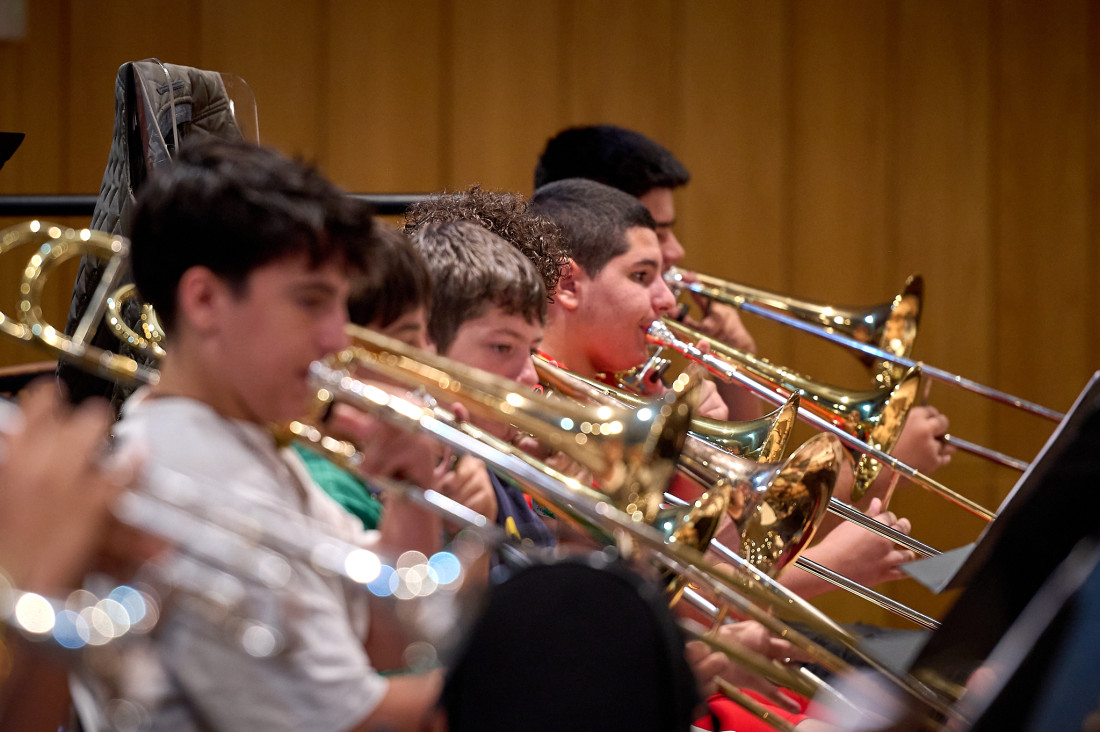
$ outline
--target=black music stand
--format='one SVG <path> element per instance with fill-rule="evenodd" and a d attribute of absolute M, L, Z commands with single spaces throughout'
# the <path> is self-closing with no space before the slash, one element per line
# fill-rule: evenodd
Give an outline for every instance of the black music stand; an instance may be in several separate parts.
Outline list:
<path fill-rule="evenodd" d="M 988 528 L 950 584 L 968 586 L 923 649 L 909 671 L 920 677 L 934 677 L 964 685 L 971 673 L 986 660 L 1032 602 L 1039 599 L 1032 607 L 1043 606 L 1046 580 L 1066 563 L 1073 550 L 1084 542 L 1100 540 L 1100 372 L 1095 373 L 1063 421 L 1004 502 L 998 517 Z M 1023 721 L 1036 702 L 1035 691 L 1041 689 L 1041 674 L 1074 637 L 1063 632 L 1074 625 L 1051 624 L 1051 632 L 1060 635 L 1064 645 L 1052 646 L 1044 659 L 1034 655 L 1031 662 L 1020 666 L 1013 684 L 1014 693 L 1001 696 L 994 710 L 1000 719 Z M 1091 675 L 1100 689 L 1100 671 Z M 1100 610 L 1092 622 L 1100 627 Z"/>
<path fill-rule="evenodd" d="M 994 732 L 1007 729 L 1062 730 L 1095 730 L 1100 724 L 1100 675 L 1096 666 L 1100 655 L 1100 541 L 1090 537 L 1080 543 L 1044 584 L 1040 591 L 997 645 L 986 664 L 998 672 L 979 688 L 970 689 L 958 707 L 962 717 L 974 721 L 970 732 Z"/>
<path fill-rule="evenodd" d="M 5 132 L 0 132 L 0 169 L 2 169 L 4 164 L 8 161 L 21 144 L 25 137 L 25 133 Z"/>

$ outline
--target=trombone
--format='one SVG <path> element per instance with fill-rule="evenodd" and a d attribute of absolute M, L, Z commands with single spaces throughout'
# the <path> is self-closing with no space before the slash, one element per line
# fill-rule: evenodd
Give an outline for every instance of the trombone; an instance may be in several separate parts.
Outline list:
<path fill-rule="evenodd" d="M 783 385 L 785 378 L 766 386 L 771 377 L 764 376 L 762 384 L 751 372 L 750 366 L 737 363 L 741 358 L 729 355 L 734 350 L 717 343 L 712 346 L 713 352 L 705 353 L 691 342 L 683 340 L 674 333 L 673 328 L 683 333 L 686 327 L 672 321 L 654 321 L 647 335 L 651 344 L 676 350 L 691 360 L 701 364 L 710 372 L 728 382 L 736 381 L 775 403 L 785 399 L 780 392 L 798 388 Z M 804 420 L 836 436 L 849 447 L 864 454 L 860 461 L 873 459 L 889 466 L 895 471 L 987 521 L 992 521 L 996 514 L 935 480 L 898 460 L 883 450 L 862 440 L 837 425 L 831 420 L 812 411 L 800 410 L 800 415 Z M 904 405 L 906 411 L 915 398 L 917 380 L 910 379 L 911 390 Z M 890 416 L 891 421 L 898 421 L 897 432 L 901 429 L 900 420 L 904 420 L 904 414 L 898 414 L 901 404 Z"/>
<path fill-rule="evenodd" d="M 683 472 L 704 485 L 712 485 L 722 478 L 731 458 L 745 458 L 761 462 L 775 462 L 781 459 L 784 446 L 770 447 L 771 442 L 786 441 L 790 430 L 789 420 L 796 414 L 800 404 L 799 393 L 793 391 L 782 407 L 767 416 L 747 422 L 720 422 L 716 420 L 693 420 L 693 429 L 698 421 L 708 426 L 719 425 L 723 441 L 717 445 L 690 430 L 680 460 L 680 467 Z M 536 356 L 535 365 L 541 380 L 553 388 L 573 398 L 593 403 L 614 406 L 626 405 L 638 408 L 652 405 L 648 399 L 572 373 Z M 940 552 L 895 529 L 873 519 L 832 495 L 828 501 L 828 511 L 924 556 L 936 556 Z"/>
<path fill-rule="evenodd" d="M 907 368 L 919 369 L 935 379 L 937 372 L 946 372 L 908 358 L 915 340 L 923 302 L 923 279 L 918 275 L 910 276 L 901 291 L 891 300 L 865 309 L 845 308 L 805 301 L 700 274 L 688 274 L 674 267 L 664 275 L 669 286 L 677 291 L 687 290 L 716 301 L 725 303 L 857 349 L 856 354 L 871 371 L 875 382 L 884 387 L 891 387 L 904 377 Z M 944 443 L 997 464 L 1022 472 L 1027 469 L 1027 462 L 950 434 L 941 437 Z M 882 357 L 877 360 L 867 353 L 869 348 Z M 952 375 L 952 383 L 960 383 L 957 376 Z"/>
<path fill-rule="evenodd" d="M 666 282 L 675 290 L 687 290 L 844 346 L 863 354 L 863 358 L 877 359 L 900 368 L 920 367 L 929 377 L 952 384 L 999 402 L 1056 422 L 1061 421 L 1065 415 L 1057 411 L 908 357 L 919 316 L 923 284 L 918 277 L 911 277 L 903 291 L 891 303 L 900 311 L 896 316 L 894 309 L 884 320 L 875 318 L 884 306 L 878 306 L 865 311 L 845 310 L 815 303 L 809 303 L 699 274 L 694 275 L 694 282 L 677 268 L 671 268 L 665 275 Z M 873 329 L 869 327 L 865 334 L 857 322 L 861 319 L 873 326 L 882 325 L 879 346 L 871 345 Z M 914 302 L 917 310 L 910 316 L 903 311 L 912 309 Z M 911 294 L 910 285 L 919 283 L 919 289 Z M 892 337 L 896 327 L 903 335 Z"/>
<path fill-rule="evenodd" d="M 572 489 L 543 470 L 536 469 L 530 460 L 493 452 L 489 453 L 473 452 L 489 464 L 518 478 L 536 499 L 561 510 L 583 526 L 598 526 L 601 534 L 613 536 L 645 552 L 660 567 L 713 592 L 714 596 L 798 646 L 824 665 L 837 671 L 846 665 L 830 653 L 811 642 L 762 608 L 781 609 L 838 641 L 937 713 L 951 714 L 950 709 L 935 693 L 916 680 L 896 674 L 866 652 L 854 638 L 809 604 L 794 595 L 734 552 L 730 559 L 736 571 L 730 572 L 713 567 L 690 542 L 682 540 L 668 541 L 665 534 L 641 519 L 640 514 L 620 511 L 603 496 L 599 498 Z M 357 331 L 357 336 L 368 336 L 377 361 L 389 363 L 381 374 L 409 386 L 424 387 L 448 399 L 459 399 L 473 411 L 486 409 L 491 402 L 507 402 L 520 386 L 435 356 L 426 354 L 375 333 Z M 348 373 L 317 362 L 312 372 L 318 386 L 332 393 L 336 399 L 377 413 L 378 402 L 386 398 Z M 467 434 L 440 425 L 433 412 L 419 409 L 408 414 L 390 413 L 383 418 L 399 421 L 413 429 L 426 429 L 461 450 L 475 447 Z M 518 408 L 558 402 L 526 396 L 533 401 Z M 506 414 L 505 418 L 512 423 L 515 414 Z"/>
<path fill-rule="evenodd" d="M 837 671 L 847 665 L 773 616 L 770 611 L 782 609 L 841 643 L 935 714 L 952 715 L 951 706 L 933 690 L 911 677 L 898 674 L 863 649 L 858 641 L 822 613 L 790 593 L 736 555 L 733 572 L 712 567 L 697 550 L 680 541 L 668 542 L 661 532 L 644 522 L 673 468 L 678 444 L 691 419 L 682 394 L 656 414 L 628 416 L 604 406 L 595 410 L 563 409 L 558 403 L 516 390 L 520 387 L 475 371 L 452 373 L 447 369 L 456 365 L 443 359 L 416 367 L 422 353 L 374 335 L 376 345 L 372 365 L 385 364 L 384 375 L 420 380 L 419 386 L 437 390 L 446 399 L 461 398 L 473 412 L 491 413 L 510 422 L 542 421 L 550 442 L 587 461 L 617 494 L 628 510 L 619 510 L 606 499 L 592 500 L 522 460 L 487 449 L 463 433 L 446 426 L 423 408 L 396 398 L 323 364 L 315 364 L 313 374 L 332 393 L 410 429 L 429 431 L 461 451 L 471 452 L 541 491 L 536 496 L 617 538 L 620 545 L 637 547 L 662 567 L 711 590 L 715 596 L 805 650 L 814 659 Z M 85 347 L 84 342 L 61 335 L 43 321 L 38 301 L 47 271 L 65 256 L 86 253 L 120 262 L 126 253 L 126 241 L 85 230 L 79 233 L 52 228 L 33 265 L 25 269 L 17 337 L 39 344 L 117 378 L 151 382 L 157 378 L 154 370 L 136 368 L 131 359 Z M 584 449 L 607 436 L 612 438 L 608 455 Z M 101 282 L 98 291 L 110 292 Z"/>
<path fill-rule="evenodd" d="M 797 551 L 783 556 L 766 550 L 777 542 L 786 543 L 783 533 L 774 529 L 763 537 L 758 536 L 759 526 L 746 521 L 745 500 L 738 505 L 730 504 L 729 515 L 737 527 L 740 540 L 739 555 L 774 577 L 793 558 L 794 565 L 832 584 L 927 628 L 934 629 L 940 625 L 934 619 L 802 556 Z M 636 408 L 649 404 L 648 400 L 572 373 L 536 356 L 536 368 L 543 382 L 572 397 L 599 404 L 620 404 L 619 397 Z M 826 506 L 829 511 L 925 556 L 938 555 L 938 551 L 889 526 L 881 523 L 830 495 Z M 713 450 L 702 464 L 689 453 L 690 440 L 680 458 L 681 470 L 707 487 L 716 486 L 728 481 L 729 472 L 736 469 L 738 458 L 733 455 L 725 455 L 719 450 Z M 787 491 L 773 491 L 770 485 L 765 493 L 754 500 L 756 512 L 766 512 L 777 517 L 790 515 L 793 497 Z M 779 412 L 751 422 L 738 424 L 752 436 L 776 414 L 783 418 L 783 411 L 792 406 L 796 409 L 798 393 L 794 392 Z M 709 547 L 728 560 L 733 550 L 712 537 L 706 544 L 696 546 L 702 551 Z M 712 616 L 718 610 L 689 589 L 688 601 Z M 664 499 L 675 506 L 688 506 L 687 502 L 666 491 Z M 696 507 L 710 500 L 708 495 L 698 501 Z M 725 432 L 732 433 L 739 430 L 731 426 Z"/>

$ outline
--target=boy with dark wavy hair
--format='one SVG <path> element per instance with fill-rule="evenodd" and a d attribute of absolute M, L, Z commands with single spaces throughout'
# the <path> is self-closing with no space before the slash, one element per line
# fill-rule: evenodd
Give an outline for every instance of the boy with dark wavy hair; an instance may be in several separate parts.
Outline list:
<path fill-rule="evenodd" d="M 134 278 L 141 295 L 157 309 L 168 340 L 158 384 L 133 396 L 126 404 L 116 432 L 121 442 L 136 442 L 146 449 L 152 481 L 167 471 L 222 488 L 228 507 L 257 504 L 274 507 L 294 526 L 318 527 L 348 542 L 397 550 L 434 551 L 441 528 L 439 519 L 398 501 L 390 507 L 378 534 L 367 534 L 315 486 L 291 451 L 279 447 L 267 426 L 302 416 L 314 395 L 309 382 L 309 363 L 345 346 L 350 273 L 368 270 L 375 251 L 370 208 L 345 195 L 317 173 L 270 150 L 246 144 L 211 141 L 183 148 L 174 163 L 148 182 L 135 203 L 130 229 Z M 239 608 L 250 618 L 276 620 L 283 643 L 264 649 L 228 632 L 233 624 L 210 622 L 202 607 L 180 602 L 162 617 L 152 647 L 159 673 L 142 673 L 138 693 L 154 729 L 316 730 L 409 729 L 418 726 L 434 704 L 440 686 L 438 673 L 385 679 L 376 668 L 403 666 L 399 658 L 386 657 L 377 615 L 371 623 L 368 594 L 316 569 L 307 557 L 288 556 L 291 578 L 275 589 L 254 581 L 240 582 Z M 401 476 L 430 487 L 433 447 L 423 438 L 380 425 L 366 449 L 368 471 Z"/>

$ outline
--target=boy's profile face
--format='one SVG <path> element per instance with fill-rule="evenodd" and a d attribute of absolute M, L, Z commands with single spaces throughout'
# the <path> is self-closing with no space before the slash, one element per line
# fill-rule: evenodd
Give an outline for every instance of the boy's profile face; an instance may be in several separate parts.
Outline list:
<path fill-rule="evenodd" d="M 663 259 L 663 269 L 666 270 L 676 264 L 686 255 L 673 230 L 676 219 L 673 190 L 667 187 L 656 187 L 639 196 L 639 200 L 649 211 L 657 225 L 656 232 Z"/>
<path fill-rule="evenodd" d="M 576 275 L 577 307 L 571 323 L 571 337 L 582 339 L 589 361 L 596 370 L 607 373 L 629 369 L 644 362 L 648 355 L 646 335 L 652 321 L 675 308 L 675 298 L 662 279 L 662 256 L 656 233 L 646 227 L 634 227 L 626 231 L 628 250 L 612 259 L 592 278 L 580 269 Z"/>
<path fill-rule="evenodd" d="M 492 306 L 486 313 L 466 321 L 458 329 L 450 347 L 444 355 L 459 362 L 532 387 L 539 383 L 533 364 L 532 355 L 542 341 L 544 327 L 541 323 L 528 321 L 522 315 L 506 313 L 501 307 Z"/>
<path fill-rule="evenodd" d="M 214 295 L 217 312 L 216 358 L 212 359 L 210 381 L 217 403 L 212 405 L 224 414 L 260 423 L 285 421 L 300 416 L 306 409 L 312 396 L 308 381 L 309 363 L 345 347 L 349 284 L 345 269 L 337 263 L 326 263 L 315 269 L 309 268 L 307 257 L 303 254 L 280 259 L 253 270 L 238 292 L 224 282 L 225 292 Z"/>
<path fill-rule="evenodd" d="M 542 341 L 543 325 L 539 322 L 528 321 L 521 315 L 507 313 L 499 307 L 493 306 L 484 314 L 466 321 L 458 329 L 450 347 L 444 355 L 459 362 L 532 387 L 539 383 L 532 359 L 532 355 Z M 473 421 L 480 427 L 502 439 L 509 439 L 514 429 L 496 422 L 481 420 L 475 417 Z"/>

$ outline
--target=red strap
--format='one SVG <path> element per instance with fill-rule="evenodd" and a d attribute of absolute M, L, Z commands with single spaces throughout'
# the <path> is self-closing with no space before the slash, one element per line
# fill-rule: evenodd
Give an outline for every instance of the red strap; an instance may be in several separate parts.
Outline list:
<path fill-rule="evenodd" d="M 725 696 L 717 694 L 706 700 L 711 715 L 696 721 L 694 726 L 713 732 L 774 732 L 774 728 Z M 791 712 L 781 709 L 756 692 L 746 689 L 740 690 L 759 702 L 773 714 L 795 726 L 810 717 L 804 714 L 809 703 L 809 699 L 782 688 L 780 692 L 792 699 L 799 707 L 800 713 Z"/>

